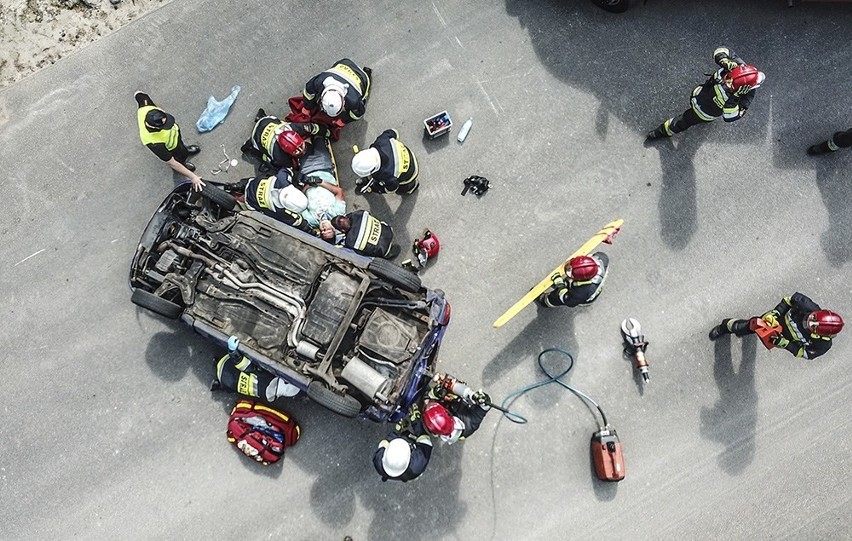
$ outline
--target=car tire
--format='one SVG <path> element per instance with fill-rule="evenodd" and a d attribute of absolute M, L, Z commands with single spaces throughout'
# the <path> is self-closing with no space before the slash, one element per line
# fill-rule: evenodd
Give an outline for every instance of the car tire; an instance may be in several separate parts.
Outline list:
<path fill-rule="evenodd" d="M 169 319 L 177 319 L 183 311 L 183 307 L 177 304 L 157 296 L 142 289 L 138 288 L 133 291 L 131 298 L 131 302 Z"/>
<path fill-rule="evenodd" d="M 622 13 L 627 11 L 630 6 L 630 0 L 593 0 L 594 4 L 607 11 L 615 13 Z"/>
<path fill-rule="evenodd" d="M 202 188 L 201 194 L 206 198 L 219 206 L 226 211 L 232 211 L 236 205 L 236 201 L 233 196 L 232 196 L 223 190 L 208 183 L 206 183 Z"/>
<path fill-rule="evenodd" d="M 421 279 L 416 273 L 406 270 L 390 261 L 384 259 L 374 258 L 367 268 L 377 276 L 406 291 L 413 293 L 419 292 L 422 287 Z"/>
<path fill-rule="evenodd" d="M 361 405 L 359 401 L 353 397 L 348 395 L 340 395 L 329 389 L 321 381 L 312 381 L 308 386 L 307 393 L 308 397 L 321 405 L 338 414 L 350 418 L 355 417 L 361 412 Z"/>

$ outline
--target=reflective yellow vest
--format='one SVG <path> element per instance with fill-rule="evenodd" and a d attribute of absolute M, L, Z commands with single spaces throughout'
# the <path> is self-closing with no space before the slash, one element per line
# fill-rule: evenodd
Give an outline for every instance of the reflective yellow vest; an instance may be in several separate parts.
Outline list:
<path fill-rule="evenodd" d="M 145 118 L 148 112 L 152 110 L 161 110 L 154 106 L 147 106 L 138 108 L 137 117 L 140 139 L 143 145 L 154 144 L 165 144 L 167 150 L 172 151 L 177 147 L 180 135 L 179 127 L 176 123 L 168 130 L 149 131 L 145 124 Z"/>

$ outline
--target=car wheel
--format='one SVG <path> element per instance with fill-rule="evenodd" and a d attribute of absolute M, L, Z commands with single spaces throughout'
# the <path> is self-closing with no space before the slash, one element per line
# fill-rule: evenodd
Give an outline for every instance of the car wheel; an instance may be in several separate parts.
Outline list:
<path fill-rule="evenodd" d="M 346 395 L 339 395 L 325 386 L 322 382 L 316 381 L 312 381 L 309 385 L 307 391 L 308 397 L 325 407 L 338 414 L 347 417 L 355 417 L 361 412 L 361 405 L 356 398 Z"/>
<path fill-rule="evenodd" d="M 202 195 L 212 202 L 215 203 L 225 210 L 230 211 L 234 209 L 236 205 L 236 201 L 233 196 L 207 182 L 203 187 L 201 193 Z"/>
<path fill-rule="evenodd" d="M 419 292 L 422 287 L 421 279 L 416 273 L 406 270 L 390 261 L 384 259 L 374 258 L 367 268 L 377 276 L 406 291 L 414 293 Z"/>
<path fill-rule="evenodd" d="M 593 3 L 605 10 L 610 12 L 617 13 L 622 13 L 628 10 L 630 4 L 630 0 L 593 0 Z"/>
<path fill-rule="evenodd" d="M 181 315 L 183 308 L 179 305 L 148 292 L 138 288 L 133 291 L 131 298 L 131 302 L 169 319 L 176 319 Z"/>

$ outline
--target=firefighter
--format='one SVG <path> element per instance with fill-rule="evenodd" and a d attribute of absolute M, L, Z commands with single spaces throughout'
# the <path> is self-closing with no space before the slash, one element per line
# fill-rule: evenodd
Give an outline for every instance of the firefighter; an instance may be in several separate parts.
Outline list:
<path fill-rule="evenodd" d="M 590 256 L 578 256 L 571 259 L 567 262 L 564 268 L 565 277 L 559 273 L 554 274 L 552 278 L 552 287 L 541 295 L 536 301 L 547 307 L 565 306 L 572 307 L 588 305 L 595 301 L 602 291 L 608 272 L 609 258 L 604 252 L 597 252 Z"/>
<path fill-rule="evenodd" d="M 267 115 L 261 107 L 257 113 L 253 130 L 250 137 L 241 147 L 241 151 L 252 156 L 277 169 L 294 165 L 293 158 L 303 156 L 306 152 L 311 136 L 326 132 L 326 129 L 315 123 L 300 123 L 283 121 L 274 116 Z"/>
<path fill-rule="evenodd" d="M 846 130 L 848 131 L 834 133 L 828 140 L 818 144 L 810 146 L 807 150 L 807 154 L 812 155 L 818 155 L 836 151 L 842 148 L 847 148 L 852 147 L 852 129 Z"/>
<path fill-rule="evenodd" d="M 333 217 L 330 221 L 332 226 L 345 235 L 342 242 L 343 246 L 363 255 L 391 259 L 400 253 L 400 247 L 393 243 L 393 230 L 388 224 L 374 217 L 367 210 L 358 210 L 347 214 Z"/>
<path fill-rule="evenodd" d="M 393 129 L 388 129 L 378 136 L 375 141 L 370 147 L 360 151 L 353 157 L 351 165 L 353 172 L 360 178 L 356 183 L 356 193 L 364 193 L 369 192 L 411 194 L 420 186 L 417 178 L 419 170 L 415 155 L 408 147 L 399 141 L 399 133 Z"/>
<path fill-rule="evenodd" d="M 228 354 L 224 355 L 217 363 L 217 376 L 211 384 L 211 392 L 223 388 L 234 391 L 242 395 L 252 397 L 271 402 L 280 397 L 292 397 L 299 393 L 299 388 L 252 363 L 249 359 L 238 352 L 239 340 L 236 336 L 231 336 L 228 341 Z"/>
<path fill-rule="evenodd" d="M 714 51 L 713 59 L 721 67 L 715 72 L 701 85 L 694 88 L 690 101 L 692 106 L 677 118 L 670 118 L 648 133 L 646 140 L 668 137 L 685 130 L 692 126 L 715 120 L 721 116 L 725 122 L 733 122 L 743 117 L 750 106 L 756 91 L 764 81 L 765 75 L 752 65 L 747 64 L 733 51 L 726 47 L 719 47 Z"/>
<path fill-rule="evenodd" d="M 176 123 L 174 117 L 155 105 L 149 96 L 138 90 L 133 96 L 138 104 L 137 115 L 139 133 L 142 144 L 146 146 L 172 169 L 190 180 L 195 190 L 199 191 L 204 185 L 201 177 L 195 174 L 195 165 L 188 161 L 188 157 L 197 154 L 200 150 L 199 146 L 195 145 L 186 146 L 182 141 L 180 129 Z"/>
<path fill-rule="evenodd" d="M 361 68 L 350 59 L 344 58 L 335 63 L 335 65 L 312 78 L 306 84 L 303 91 L 304 104 L 310 110 L 315 112 L 320 110 L 333 119 L 339 119 L 346 123 L 359 120 L 364 114 L 370 91 L 372 71 L 369 67 Z"/>
<path fill-rule="evenodd" d="M 761 318 L 769 327 L 779 328 L 779 332 L 771 338 L 773 346 L 787 350 L 797 357 L 813 359 L 824 354 L 831 348 L 832 338 L 842 330 L 844 323 L 840 315 L 832 311 L 822 309 L 808 297 L 796 291 L 792 296 L 783 298 L 774 309 L 760 316 L 747 319 L 725 319 L 710 331 L 709 338 L 715 340 L 724 334 L 734 334 L 739 337 L 754 333 Z"/>
<path fill-rule="evenodd" d="M 303 217 L 301 213 L 307 208 L 307 199 L 304 193 L 292 183 L 293 177 L 293 171 L 288 168 L 281 168 L 276 175 L 265 177 L 253 177 L 245 178 L 235 185 L 225 186 L 226 190 L 233 193 L 243 191 L 246 205 L 250 210 L 256 210 L 277 220 L 313 235 L 319 234 Z"/>
<path fill-rule="evenodd" d="M 427 468 L 431 455 L 433 447 L 432 441 L 420 418 L 420 413 L 415 404 L 407 418 L 399 422 L 391 433 L 380 442 L 373 458 L 373 464 L 383 481 L 394 480 L 405 482 L 417 479 Z"/>
<path fill-rule="evenodd" d="M 423 414 L 423 422 L 426 429 L 433 435 L 450 444 L 460 440 L 464 440 L 478 430 L 484 418 L 490 409 L 491 399 L 482 389 L 475 391 L 464 382 L 445 374 L 437 374 L 432 381 L 432 385 L 424 401 Z"/>

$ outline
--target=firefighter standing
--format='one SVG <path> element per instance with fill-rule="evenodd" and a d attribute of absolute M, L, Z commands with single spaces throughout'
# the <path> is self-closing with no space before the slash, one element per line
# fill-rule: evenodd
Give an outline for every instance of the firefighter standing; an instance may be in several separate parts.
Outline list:
<path fill-rule="evenodd" d="M 353 171 L 359 178 L 356 185 L 356 193 L 363 193 L 369 192 L 411 194 L 420 186 L 417 178 L 419 171 L 415 155 L 408 147 L 399 141 L 399 133 L 393 129 L 388 129 L 378 136 L 374 143 L 370 147 L 360 151 L 353 157 L 351 166 Z"/>
<path fill-rule="evenodd" d="M 370 91 L 372 71 L 369 67 L 361 68 L 350 59 L 344 58 L 335 63 L 335 65 L 312 78 L 306 84 L 303 91 L 304 104 L 308 109 L 313 111 L 322 110 L 325 114 L 334 119 L 339 119 L 346 123 L 358 120 L 363 116 Z"/>
<path fill-rule="evenodd" d="M 373 458 L 373 464 L 383 481 L 394 480 L 405 482 L 417 479 L 427 468 L 433 448 L 431 438 L 426 430 L 420 417 L 420 411 L 413 405 L 409 417 L 399 422 L 388 436 L 380 442 Z"/>
<path fill-rule="evenodd" d="M 191 162 L 187 161 L 189 156 L 197 154 L 201 149 L 196 145 L 186 146 L 182 141 L 180 129 L 176 123 L 174 117 L 155 105 L 149 96 L 138 90 L 133 96 L 138 104 L 137 119 L 141 143 L 146 146 L 172 169 L 179 174 L 191 180 L 196 191 L 200 190 L 204 184 L 200 176 L 194 173 L 196 167 Z"/>
<path fill-rule="evenodd" d="M 713 59 L 721 67 L 704 82 L 693 90 L 691 98 L 691 106 L 680 117 L 668 119 L 658 127 L 647 134 L 647 140 L 670 137 L 695 125 L 715 120 L 721 116 L 725 122 L 733 122 L 743 117 L 750 106 L 755 94 L 755 90 L 764 82 L 765 75 L 753 66 L 747 64 L 731 50 L 726 47 L 719 47 L 714 52 Z"/>
<path fill-rule="evenodd" d="M 552 287 L 538 298 L 538 302 L 546 307 L 565 306 L 573 307 L 591 304 L 601 294 L 608 272 L 609 258 L 604 252 L 597 252 L 590 256 L 577 256 L 567 262 L 564 269 L 565 277 L 558 273 L 552 277 Z"/>
<path fill-rule="evenodd" d="M 755 333 L 761 319 L 769 326 L 779 330 L 771 339 L 772 345 L 787 350 L 797 357 L 813 359 L 824 354 L 831 348 L 832 338 L 842 330 L 844 323 L 840 315 L 832 311 L 822 309 L 808 297 L 796 291 L 791 297 L 786 297 L 772 310 L 759 317 L 753 317 L 747 320 L 737 319 L 725 319 L 710 331 L 709 338 L 714 340 L 725 334 L 734 334 L 739 337 Z"/>
<path fill-rule="evenodd" d="M 852 147 L 852 128 L 843 132 L 836 132 L 828 140 L 818 144 L 810 146 L 807 150 L 807 154 L 812 155 L 818 155 L 836 151 L 842 148 L 847 148 Z"/>
<path fill-rule="evenodd" d="M 241 151 L 247 154 L 252 155 L 275 168 L 290 167 L 294 163 L 292 158 L 304 155 L 311 136 L 327 131 L 318 124 L 289 122 L 281 120 L 275 116 L 267 115 L 263 109 L 259 109 L 255 120 L 255 124 L 250 137 L 241 147 Z"/>

